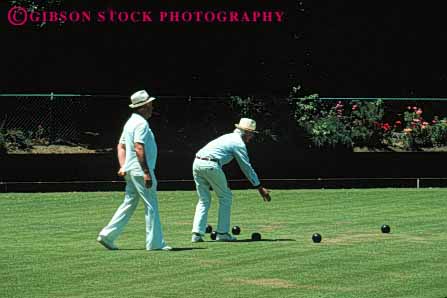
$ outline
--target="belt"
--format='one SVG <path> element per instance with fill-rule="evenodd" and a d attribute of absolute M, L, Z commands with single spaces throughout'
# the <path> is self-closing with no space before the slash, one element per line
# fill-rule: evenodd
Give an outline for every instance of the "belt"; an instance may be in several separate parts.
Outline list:
<path fill-rule="evenodd" d="M 196 156 L 196 160 L 197 159 L 203 160 L 210 161 L 214 162 L 219 163 L 219 160 L 211 158 L 203 157 Z"/>

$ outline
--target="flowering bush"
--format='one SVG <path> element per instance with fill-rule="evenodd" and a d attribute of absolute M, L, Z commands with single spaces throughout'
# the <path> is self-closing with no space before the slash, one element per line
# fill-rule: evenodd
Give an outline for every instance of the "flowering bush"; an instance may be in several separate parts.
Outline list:
<path fill-rule="evenodd" d="M 364 146 L 374 148 L 383 147 L 383 141 L 384 135 L 390 131 L 391 127 L 387 124 L 381 123 L 384 114 L 383 101 L 379 100 L 371 102 L 363 101 L 350 101 L 345 103 L 341 101 L 335 102 L 323 101 L 316 95 L 300 98 L 296 102 L 294 115 L 298 126 L 303 127 L 310 137 L 314 146 L 319 148 L 324 147 L 341 147 L 351 148 L 355 146 Z"/>
<path fill-rule="evenodd" d="M 372 149 L 401 150 L 414 151 L 422 148 L 447 146 L 447 121 L 436 116 L 431 120 L 425 118 L 422 108 L 415 106 L 409 106 L 402 115 L 385 113 L 384 101 L 380 100 L 361 100 L 339 101 L 322 100 L 317 94 L 306 96 L 299 96 L 300 88 L 294 88 L 287 99 L 272 101 L 247 98 L 234 97 L 232 103 L 234 109 L 239 111 L 240 116 L 248 116 L 262 121 L 269 126 L 265 130 L 270 137 L 276 141 L 280 140 L 289 142 L 298 139 L 297 144 L 301 146 L 321 148 L 343 148 L 366 147 Z"/>
<path fill-rule="evenodd" d="M 406 149 L 414 150 L 418 150 L 423 147 L 428 147 L 432 146 L 431 133 L 430 134 L 431 128 L 426 120 L 422 118 L 423 110 L 415 106 L 413 107 L 409 106 L 404 114 L 404 119 L 406 128 L 404 130 L 405 136 L 404 140 L 406 141 Z"/>
<path fill-rule="evenodd" d="M 401 147 L 406 150 L 420 150 L 425 147 L 439 147 L 447 144 L 447 125 L 446 120 L 439 120 L 439 116 L 435 116 L 433 120 L 429 121 L 423 117 L 423 111 L 420 107 L 414 106 L 408 106 L 406 111 L 404 113 L 403 121 L 397 120 L 394 129 L 394 134 L 395 138 L 389 144 Z"/>

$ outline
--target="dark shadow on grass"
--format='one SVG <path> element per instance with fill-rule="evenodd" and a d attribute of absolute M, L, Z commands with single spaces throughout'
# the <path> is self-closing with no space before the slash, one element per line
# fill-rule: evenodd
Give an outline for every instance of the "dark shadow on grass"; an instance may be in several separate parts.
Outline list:
<path fill-rule="evenodd" d="M 169 252 L 184 251 L 194 250 L 201 249 L 205 249 L 207 248 L 199 247 L 173 247 L 171 251 Z M 142 248 L 121 248 L 118 250 L 125 251 L 146 251 L 146 249 Z M 161 250 L 152 250 L 155 251 L 163 251 Z M 149 252 L 151 252 L 150 250 Z"/>
<path fill-rule="evenodd" d="M 241 240 L 232 241 L 233 243 L 237 243 L 254 242 L 282 242 L 297 241 L 294 239 L 263 239 L 259 240 L 245 239 L 239 239 Z M 212 240 L 208 241 L 205 242 L 223 242 L 221 241 L 217 241 Z"/>
<path fill-rule="evenodd" d="M 259 240 L 245 239 L 241 239 L 234 242 L 280 242 L 297 241 L 294 239 L 263 239 Z"/>
<path fill-rule="evenodd" d="M 196 248 L 191 247 L 183 248 L 179 248 L 173 247 L 172 251 L 174 252 L 177 251 L 185 251 L 194 250 L 201 249 L 205 249 L 207 248 L 201 247 L 194 247 Z"/>

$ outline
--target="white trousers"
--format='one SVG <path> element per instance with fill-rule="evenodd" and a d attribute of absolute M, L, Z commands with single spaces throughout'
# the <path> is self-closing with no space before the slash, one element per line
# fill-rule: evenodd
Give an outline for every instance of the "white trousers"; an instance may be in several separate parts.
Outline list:
<path fill-rule="evenodd" d="M 196 186 L 197 193 L 199 198 L 196 208 L 193 224 L 192 232 L 196 233 L 205 234 L 206 227 L 208 220 L 208 212 L 211 205 L 211 196 L 210 187 L 214 190 L 218 198 L 219 205 L 218 209 L 217 232 L 222 233 L 228 233 L 230 229 L 231 210 L 232 202 L 232 194 L 230 189 L 229 189 L 226 177 L 221 167 L 215 162 L 195 159 L 193 166 L 193 175 Z"/>
<path fill-rule="evenodd" d="M 111 241 L 115 241 L 122 232 L 137 207 L 140 198 L 143 200 L 145 208 L 146 236 L 146 250 L 160 249 L 166 246 L 163 236 L 158 209 L 158 203 L 156 191 L 157 187 L 157 181 L 152 171 L 153 186 L 149 189 L 145 187 L 143 176 L 134 176 L 129 173 L 125 175 L 126 184 L 124 201 L 118 208 L 107 226 L 102 229 L 100 235 L 105 237 Z"/>

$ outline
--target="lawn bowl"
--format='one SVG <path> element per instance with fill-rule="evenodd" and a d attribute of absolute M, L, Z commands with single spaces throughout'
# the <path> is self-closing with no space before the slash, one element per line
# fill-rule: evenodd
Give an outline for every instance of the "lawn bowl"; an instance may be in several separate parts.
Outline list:
<path fill-rule="evenodd" d="M 216 240 L 217 232 L 216 231 L 212 231 L 210 234 L 210 238 L 213 240 Z"/>
<path fill-rule="evenodd" d="M 390 233 L 390 226 L 389 226 L 385 224 L 384 223 L 381 227 L 382 234 L 383 233 Z"/>
<path fill-rule="evenodd" d="M 232 234 L 237 235 L 239 235 L 241 231 L 240 227 L 238 226 L 233 226 L 232 230 Z"/>
<path fill-rule="evenodd" d="M 261 239 L 261 234 L 256 232 L 254 233 L 252 233 L 251 238 L 252 241 L 260 241 Z"/>
<path fill-rule="evenodd" d="M 312 239 L 314 243 L 320 243 L 322 239 L 322 237 L 319 233 L 315 233 L 312 235 Z"/>
<path fill-rule="evenodd" d="M 206 227 L 206 231 L 204 232 L 208 233 L 211 233 L 213 230 L 212 226 L 208 224 Z"/>

